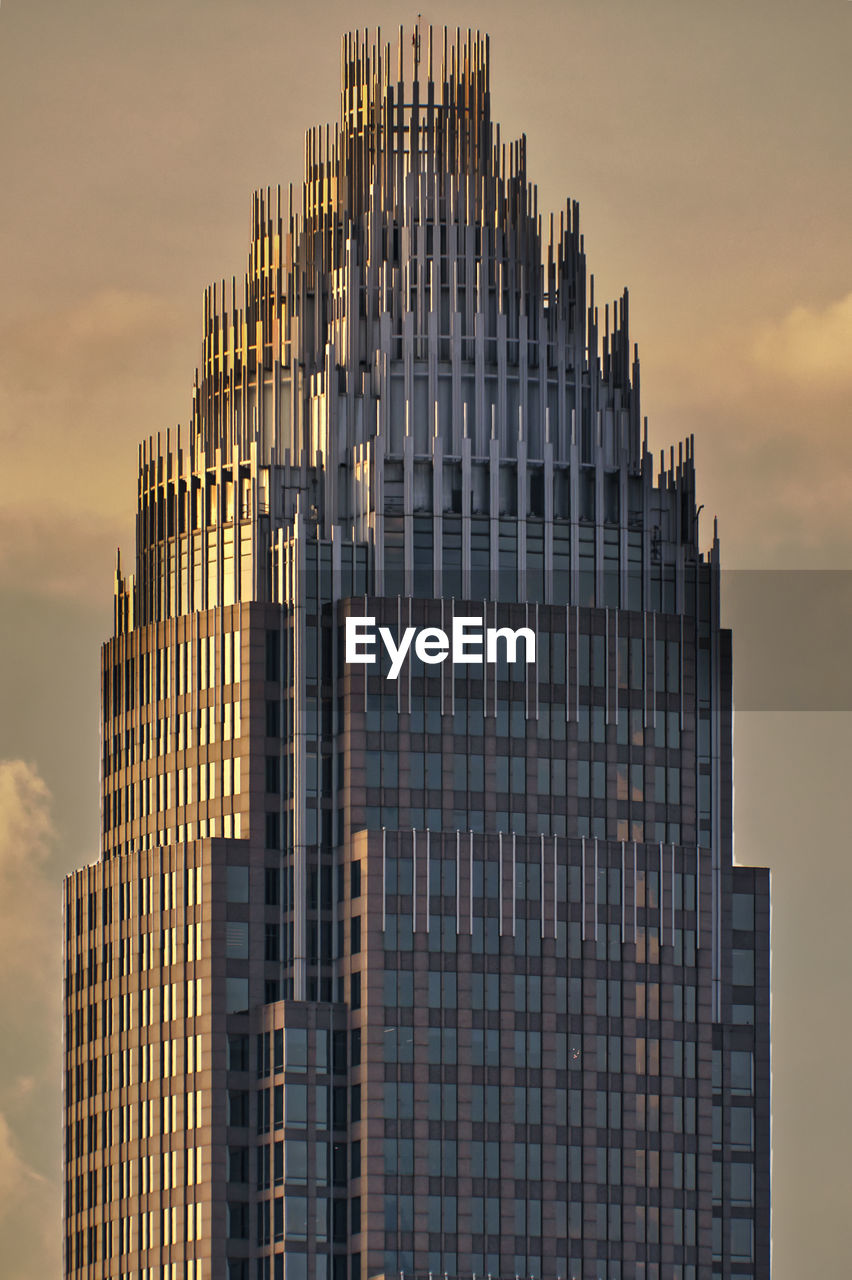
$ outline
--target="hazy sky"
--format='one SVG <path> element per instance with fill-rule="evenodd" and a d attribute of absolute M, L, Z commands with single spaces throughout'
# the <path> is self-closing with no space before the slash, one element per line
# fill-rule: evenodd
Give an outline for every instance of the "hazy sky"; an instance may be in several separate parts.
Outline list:
<path fill-rule="evenodd" d="M 339 114 L 339 35 L 353 24 L 392 31 L 417 15 L 393 3 L 299 5 L 259 0 L 2 0 L 0 10 L 0 865 L 0 1255 L 7 1280 L 38 1280 L 58 1273 L 59 884 L 62 873 L 97 856 L 98 644 L 109 632 L 115 546 L 131 555 L 138 439 L 188 418 L 205 284 L 245 270 L 252 188 L 301 180 L 304 130 Z M 719 515 L 724 564 L 741 569 L 852 568 L 852 222 L 850 0 L 609 1 L 497 3 L 436 5 L 423 19 L 483 28 L 491 34 L 493 109 L 507 136 L 527 133 L 529 169 L 545 211 L 577 198 L 600 301 L 630 286 L 633 333 L 640 346 L 644 406 L 656 449 L 695 432 L 704 542 L 713 513 Z M 760 616 L 749 589 L 732 595 L 740 701 L 736 729 L 736 847 L 739 860 L 772 866 L 774 901 L 775 1280 L 849 1274 L 848 1217 L 852 1199 L 849 999 L 851 874 L 846 806 L 852 757 L 852 698 L 801 694 L 799 677 L 847 655 L 846 639 L 801 578 L 778 579 L 793 605 Z M 748 697 L 773 645 L 787 642 L 791 660 L 763 700 Z M 849 579 L 837 574 L 832 605 L 842 622 L 849 611 Z M 800 631 L 823 627 L 817 647 Z"/>

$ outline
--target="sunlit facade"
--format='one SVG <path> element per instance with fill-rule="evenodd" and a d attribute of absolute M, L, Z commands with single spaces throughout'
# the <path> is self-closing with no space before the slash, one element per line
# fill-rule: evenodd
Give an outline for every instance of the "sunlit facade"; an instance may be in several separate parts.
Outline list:
<path fill-rule="evenodd" d="M 506 145 L 492 121 L 487 39 L 422 31 L 395 49 L 361 35 L 343 40 L 341 124 L 308 134 L 302 192 L 256 194 L 246 282 L 209 290 L 190 430 L 149 441 L 140 450 L 135 572 L 116 572 L 114 632 L 102 656 L 102 843 L 98 861 L 67 878 L 65 904 L 65 1276 L 90 1280 L 352 1280 L 391 1274 L 633 1280 L 762 1280 L 769 1275 L 769 873 L 732 866 L 731 648 L 719 619 L 719 548 L 700 552 L 691 440 L 654 465 L 639 409 L 638 360 L 629 340 L 627 294 L 600 315 L 588 280 L 576 204 L 543 227 L 522 141 Z M 499 643 L 495 663 L 430 662 L 409 652 L 398 674 L 345 659 L 346 620 L 357 616 L 400 638 L 408 627 L 451 630 L 457 618 L 534 634 L 535 662 Z"/>

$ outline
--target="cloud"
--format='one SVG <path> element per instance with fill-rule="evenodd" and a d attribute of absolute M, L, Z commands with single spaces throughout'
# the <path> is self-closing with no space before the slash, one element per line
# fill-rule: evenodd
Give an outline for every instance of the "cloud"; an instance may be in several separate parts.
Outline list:
<path fill-rule="evenodd" d="M 103 288 L 58 308 L 22 310 L 3 332 L 2 363 L 5 385 L 12 393 L 31 395 L 37 403 L 44 403 L 52 386 L 60 385 L 65 396 L 79 396 L 89 402 L 109 383 L 126 384 L 129 377 L 140 377 L 142 354 L 150 371 L 156 373 L 167 358 L 174 321 L 173 311 L 165 298 L 146 292 Z"/>
<path fill-rule="evenodd" d="M 47 538 L 35 562 L 46 566 L 62 551 L 62 537 L 55 536 L 63 524 L 108 520 L 114 525 L 132 518 L 135 500 L 138 441 L 174 426 L 182 411 L 184 423 L 191 404 L 192 370 L 197 349 L 193 319 L 154 294 L 110 289 L 95 291 L 69 305 L 30 303 L 0 329 L 0 435 L 5 463 L 0 479 L 0 506 L 15 516 L 25 515 L 16 532 L 20 540 L 26 527 L 48 526 Z M 37 572 L 33 572 L 33 590 L 44 590 Z"/>
<path fill-rule="evenodd" d="M 6 1116 L 0 1112 L 0 1221 L 18 1207 L 21 1200 L 26 1198 L 28 1191 L 34 1186 L 40 1189 L 45 1185 L 45 1179 L 27 1164 L 19 1151 Z"/>
<path fill-rule="evenodd" d="M 26 505 L 0 509 L 0 584 L 7 590 L 35 593 L 55 599 L 86 600 L 102 607 L 109 601 L 117 547 L 123 542 L 132 559 L 132 523 L 128 520 L 121 522 L 95 511 L 64 512 L 53 510 L 32 510 Z M 133 570 L 125 554 L 124 571 Z"/>
<path fill-rule="evenodd" d="M 0 1243 L 4 1280 L 36 1280 L 59 1271 L 59 1189 L 57 1179 L 59 1118 L 58 1100 L 61 967 L 60 963 L 59 888 L 50 862 L 56 836 L 50 814 L 50 792 L 36 767 L 20 759 L 0 761 L 0 1024 L 4 1028 L 0 1052 Z"/>
<path fill-rule="evenodd" d="M 60 886 L 50 861 L 56 837 L 50 815 L 50 791 L 34 766 L 21 760 L 0 760 L 0 1023 L 5 1031 L 0 1046 L 0 1111 L 13 1108 L 17 1119 L 31 1117 L 39 1125 L 46 1107 L 55 1096 L 54 1072 L 59 1041 L 61 978 Z"/>
<path fill-rule="evenodd" d="M 49 813 L 50 794 L 44 781 L 33 766 L 21 760 L 0 761 L 0 976 L 0 991 L 4 1005 L 8 997 L 17 994 L 16 982 L 25 975 L 30 988 L 33 980 L 40 983 L 46 976 L 46 957 L 44 944 L 48 943 L 47 955 L 55 951 L 55 929 L 57 909 L 57 890 L 48 877 L 45 865 L 50 853 L 54 833 Z"/>
<path fill-rule="evenodd" d="M 43 862 L 53 830 L 48 811 L 50 792 L 34 766 L 21 760 L 1 760 L 0 765 L 0 874 L 9 866 L 20 865 L 31 862 L 33 854 L 38 862 Z"/>
<path fill-rule="evenodd" d="M 109 599 L 116 546 L 123 541 L 126 559 L 131 558 L 138 441 L 174 424 L 176 410 L 189 408 L 192 364 L 189 343 L 179 341 L 176 329 L 183 321 L 161 296 L 140 291 L 103 289 L 55 309 L 31 304 L 0 330 L 0 433 L 5 465 L 0 476 L 0 587 L 54 598 L 71 596 L 102 604 Z M 193 324 L 182 325 L 193 335 Z"/>
<path fill-rule="evenodd" d="M 852 291 L 844 297 L 821 309 L 802 305 L 795 307 L 779 320 L 765 322 L 758 327 L 751 341 L 749 355 L 757 369 L 795 384 L 804 389 L 837 388 L 852 387 Z"/>
<path fill-rule="evenodd" d="M 37 1081 L 35 1077 L 31 1075 L 23 1075 L 15 1080 L 10 1091 L 10 1096 L 16 1101 L 20 1101 L 25 1099 L 33 1093 L 37 1086 Z"/>
<path fill-rule="evenodd" d="M 5 1115 L 0 1112 L 0 1252 L 3 1258 L 3 1273 L 6 1280 L 41 1280 L 44 1275 L 58 1274 L 60 1266 L 60 1246 L 58 1188 L 27 1162 L 19 1150 L 19 1144 Z"/>
<path fill-rule="evenodd" d="M 22 760 L 0 760 L 0 1021 L 5 1033 L 0 1045 L 0 1110 L 12 1103 L 21 1115 L 32 1108 L 51 1069 L 59 1038 L 61 960 L 60 888 L 50 860 L 56 838 L 50 814 L 51 793 L 35 767 Z"/>
<path fill-rule="evenodd" d="M 852 293 L 824 307 L 802 305 L 756 320 L 734 314 L 706 328 L 697 347 L 694 332 L 681 325 L 660 338 L 643 368 L 643 408 L 649 414 L 652 444 L 658 446 L 693 432 L 696 440 L 699 501 L 706 503 L 706 516 L 719 515 L 724 563 L 729 567 L 852 567 L 852 534 L 848 518 L 852 481 L 852 437 L 848 429 L 848 402 L 852 384 Z"/>

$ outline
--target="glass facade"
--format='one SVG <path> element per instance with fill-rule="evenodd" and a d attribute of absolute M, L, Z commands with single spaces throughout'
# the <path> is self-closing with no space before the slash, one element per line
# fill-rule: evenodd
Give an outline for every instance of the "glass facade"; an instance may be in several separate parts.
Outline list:
<path fill-rule="evenodd" d="M 344 40 L 341 130 L 309 134 L 302 205 L 257 194 L 244 299 L 209 291 L 191 429 L 141 448 L 135 574 L 117 574 L 114 634 L 102 651 L 102 845 L 98 861 L 67 880 L 65 926 L 66 1275 L 129 1280 L 360 1280 L 398 1273 L 621 1280 L 758 1280 L 769 1275 L 769 889 L 767 872 L 732 865 L 731 640 L 718 621 L 719 542 L 700 552 L 691 440 L 655 467 L 642 430 L 626 293 L 601 320 L 588 286 L 576 204 L 545 242 L 521 143 L 504 149 L 491 122 L 487 40 L 417 33 L 412 73 L 363 36 Z M 498 633 L 493 660 L 460 663 L 411 646 L 392 673 L 387 643 L 372 666 L 347 659 L 346 626 L 367 618 L 397 647 L 408 630 L 440 636 L 472 617 Z"/>

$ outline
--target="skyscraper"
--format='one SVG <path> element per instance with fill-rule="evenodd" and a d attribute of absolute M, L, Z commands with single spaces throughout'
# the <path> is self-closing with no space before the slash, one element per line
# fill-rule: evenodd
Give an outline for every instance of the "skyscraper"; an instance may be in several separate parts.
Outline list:
<path fill-rule="evenodd" d="M 255 195 L 246 286 L 209 290 L 190 431 L 149 440 L 140 451 L 135 573 L 116 573 L 114 632 L 102 656 L 102 842 L 99 858 L 65 883 L 65 1275 L 95 1280 L 357 1280 L 400 1273 L 664 1280 L 758 1280 L 769 1275 L 769 874 L 732 865 L 731 645 L 719 619 L 719 545 L 699 551 L 692 441 L 654 465 L 640 417 L 638 360 L 629 343 L 627 293 L 600 316 L 588 280 L 576 204 L 543 229 L 522 140 L 506 146 L 492 122 L 487 39 L 417 32 L 395 50 L 361 35 L 343 41 L 341 125 L 308 134 L 301 195 Z"/>

